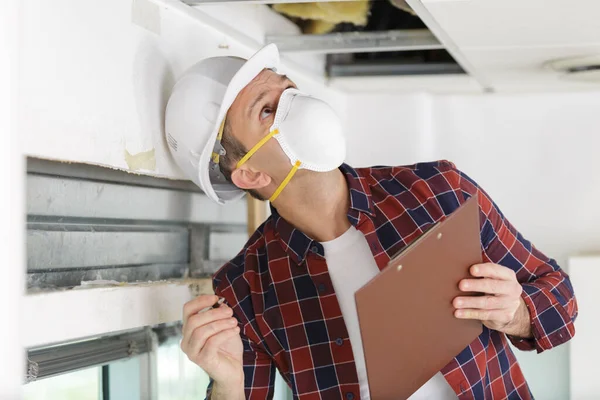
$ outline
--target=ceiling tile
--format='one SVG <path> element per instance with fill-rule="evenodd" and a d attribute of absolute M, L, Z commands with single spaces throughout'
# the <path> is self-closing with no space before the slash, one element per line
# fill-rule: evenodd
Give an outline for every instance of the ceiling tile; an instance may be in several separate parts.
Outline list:
<path fill-rule="evenodd" d="M 520 47 L 555 46 L 571 45 L 600 44 L 600 0 L 526 0 L 468 0 L 438 1 L 424 2 L 425 6 L 437 22 L 459 48 Z"/>

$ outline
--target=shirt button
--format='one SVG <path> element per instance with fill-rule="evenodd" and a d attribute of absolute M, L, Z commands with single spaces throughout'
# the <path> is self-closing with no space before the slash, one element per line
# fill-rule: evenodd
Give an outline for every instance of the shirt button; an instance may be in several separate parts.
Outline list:
<path fill-rule="evenodd" d="M 347 392 L 345 395 L 346 399 L 349 400 L 353 400 L 355 396 L 354 395 L 352 392 Z"/>
<path fill-rule="evenodd" d="M 318 286 L 318 290 L 321 294 L 322 293 L 326 291 L 326 285 L 324 283 L 320 283 Z"/>
<path fill-rule="evenodd" d="M 320 251 L 319 250 L 317 246 L 313 246 L 311 249 L 311 252 L 315 254 L 316 254 Z"/>
<path fill-rule="evenodd" d="M 337 338 L 335 341 L 336 345 L 341 346 L 343 345 L 343 339 L 341 338 Z"/>

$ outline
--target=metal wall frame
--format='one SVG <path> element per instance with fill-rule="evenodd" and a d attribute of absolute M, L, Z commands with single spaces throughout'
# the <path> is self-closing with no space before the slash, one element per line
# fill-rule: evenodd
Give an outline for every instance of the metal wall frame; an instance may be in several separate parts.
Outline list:
<path fill-rule="evenodd" d="M 150 177 L 91 165 L 56 162 L 29 158 L 27 164 L 27 283 L 29 289 L 44 289 L 77 286 L 86 281 L 101 280 L 124 282 L 149 281 L 178 278 L 208 276 L 242 248 L 246 224 L 246 207 L 243 201 L 225 206 L 216 205 L 202 193 L 199 188 L 190 182 Z M 232 241 L 239 247 L 224 254 L 211 255 L 211 237 L 213 233 L 232 233 Z"/>

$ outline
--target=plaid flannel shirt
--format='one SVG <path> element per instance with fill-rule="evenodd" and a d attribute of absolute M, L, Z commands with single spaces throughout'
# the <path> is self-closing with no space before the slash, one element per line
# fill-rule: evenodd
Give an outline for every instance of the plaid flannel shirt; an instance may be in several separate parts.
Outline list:
<path fill-rule="evenodd" d="M 542 254 L 512 226 L 486 193 L 472 180 L 448 161 L 440 161 L 399 167 L 378 167 L 354 169 L 347 165 L 340 166 L 349 186 L 351 204 L 348 214 L 349 221 L 364 234 L 379 268 L 384 268 L 392 256 L 415 239 L 431 225 L 444 219 L 469 198 L 478 193 L 480 211 L 481 247 L 484 262 L 493 262 L 513 269 L 523 287 L 522 295 L 530 313 L 533 339 L 519 340 L 484 327 L 482 334 L 444 367 L 441 371 L 459 399 L 531 399 L 532 395 L 509 344 L 509 339 L 518 349 L 544 351 L 568 341 L 573 335 L 577 306 L 570 280 L 555 261 Z M 242 251 L 215 274 L 213 283 L 216 294 L 225 298 L 239 321 L 244 350 L 245 398 L 255 400 L 272 398 L 276 367 L 292 389 L 294 397 L 302 400 L 359 399 L 360 393 L 356 369 L 347 331 L 328 271 L 322 245 L 293 227 L 273 210 L 272 215 L 252 236 Z"/>

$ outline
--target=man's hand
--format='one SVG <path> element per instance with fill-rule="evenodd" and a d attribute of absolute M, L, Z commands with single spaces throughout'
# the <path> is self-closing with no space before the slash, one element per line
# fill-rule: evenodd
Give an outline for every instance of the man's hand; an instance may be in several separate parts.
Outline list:
<path fill-rule="evenodd" d="M 456 309 L 455 316 L 462 319 L 480 319 L 487 328 L 502 332 L 508 335 L 524 338 L 532 337 L 530 317 L 527 307 L 521 296 L 523 290 L 515 275 L 514 271 L 509 268 L 497 264 L 487 263 L 471 266 L 470 273 L 476 279 L 463 279 L 459 284 L 459 289 L 464 292 L 481 292 L 484 296 L 461 296 L 454 299 L 453 304 Z"/>
<path fill-rule="evenodd" d="M 203 295 L 185 304 L 183 310 L 183 338 L 181 344 L 181 348 L 191 361 L 199 366 L 214 380 L 214 384 L 211 399 L 239 399 L 244 398 L 244 378 L 242 357 L 243 347 L 239 333 L 238 320 L 234 318 L 232 309 L 225 304 L 221 304 L 218 308 L 203 310 L 214 305 L 219 298 L 214 295 Z"/>

